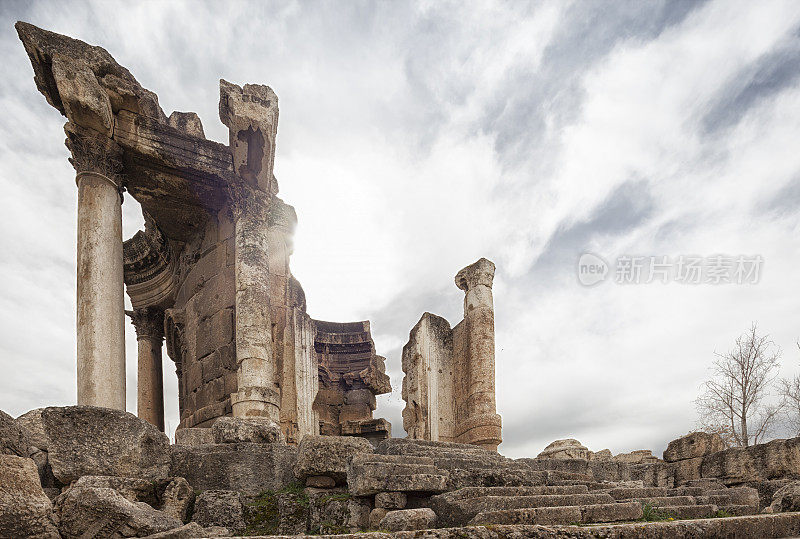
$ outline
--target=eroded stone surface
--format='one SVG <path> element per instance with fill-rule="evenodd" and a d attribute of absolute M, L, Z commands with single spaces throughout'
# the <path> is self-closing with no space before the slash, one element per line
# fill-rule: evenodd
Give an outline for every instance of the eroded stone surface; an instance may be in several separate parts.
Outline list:
<path fill-rule="evenodd" d="M 242 532 L 245 527 L 242 499 L 238 492 L 226 490 L 207 490 L 200 493 L 195 502 L 195 508 L 192 521 L 204 527 L 218 526 L 226 528 L 234 532 Z"/>
<path fill-rule="evenodd" d="M 348 460 L 353 456 L 362 453 L 372 453 L 374 450 L 371 444 L 365 439 L 350 437 L 318 436 L 307 436 L 300 442 L 297 464 L 297 474 L 299 478 L 304 479 L 311 476 L 326 476 L 331 478 L 338 484 L 342 484 L 346 481 Z"/>
<path fill-rule="evenodd" d="M 722 438 L 717 434 L 713 434 L 699 431 L 688 434 L 669 443 L 663 455 L 664 461 L 669 462 L 673 462 L 705 456 L 726 449 Z"/>
<path fill-rule="evenodd" d="M 21 537 L 59 538 L 53 518 L 53 510 L 51 502 L 42 489 L 36 465 L 30 458 L 4 454 L 0 454 L 0 537 L 16 538 Z"/>
<path fill-rule="evenodd" d="M 268 418 L 246 418 L 224 417 L 216 421 L 211 429 L 214 437 L 214 442 L 218 444 L 229 443 L 284 443 L 284 438 L 279 425 Z"/>
<path fill-rule="evenodd" d="M 429 529 L 435 527 L 436 523 L 436 515 L 430 508 L 420 508 L 416 509 L 412 509 L 389 511 L 380 522 L 380 528 L 391 532 L 400 531 Z"/>
<path fill-rule="evenodd" d="M 566 439 L 562 440 L 557 440 L 549 444 L 536 458 L 559 459 L 582 459 L 587 460 L 589 455 L 589 450 L 577 440 L 573 439 Z"/>
<path fill-rule="evenodd" d="M 82 487 L 71 487 L 56 500 L 56 510 L 59 516 L 59 530 L 64 538 L 99 539 L 129 537 L 140 537 L 173 529 L 184 525 L 181 521 L 158 510 L 143 502 L 131 502 L 112 488 Z"/>
<path fill-rule="evenodd" d="M 159 480 L 169 476 L 170 460 L 170 448 L 168 438 L 151 424 L 129 413 L 111 409 L 85 406 L 60 407 L 45 408 L 42 412 L 42 419 L 48 447 L 49 462 L 55 477 L 65 485 L 85 475 L 102 475 Z"/>

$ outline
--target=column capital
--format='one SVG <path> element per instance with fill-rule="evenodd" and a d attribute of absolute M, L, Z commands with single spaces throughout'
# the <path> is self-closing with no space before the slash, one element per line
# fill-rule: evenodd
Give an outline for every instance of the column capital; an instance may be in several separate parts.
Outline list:
<path fill-rule="evenodd" d="M 90 175 L 99 176 L 109 181 L 118 189 L 122 190 L 122 149 L 117 143 L 107 136 L 90 129 L 79 126 L 72 122 L 68 122 L 64 127 L 67 137 L 65 143 L 72 156 L 69 160 L 79 178 L 83 175 Z"/>
<path fill-rule="evenodd" d="M 164 311 L 154 307 L 145 307 L 131 311 L 126 311 L 126 314 L 130 317 L 135 329 L 137 336 L 137 340 L 146 339 L 153 339 L 160 340 L 164 338 Z"/>
<path fill-rule="evenodd" d="M 464 290 L 465 292 L 470 290 L 477 286 L 482 285 L 491 288 L 493 284 L 493 280 L 495 272 L 495 265 L 486 258 L 482 258 L 459 271 L 455 277 L 455 283 L 458 288 Z"/>

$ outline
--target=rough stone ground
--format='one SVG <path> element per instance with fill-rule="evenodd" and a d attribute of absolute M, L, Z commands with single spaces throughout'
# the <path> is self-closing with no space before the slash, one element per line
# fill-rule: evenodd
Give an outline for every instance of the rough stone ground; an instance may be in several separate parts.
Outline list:
<path fill-rule="evenodd" d="M 783 513 L 779 515 L 765 515 L 665 522 L 631 523 L 582 527 L 576 526 L 501 525 L 495 526 L 472 526 L 456 528 L 432 529 L 389 533 L 379 532 L 339 535 L 321 535 L 316 537 L 345 539 L 351 537 L 355 538 L 442 539 L 504 539 L 508 538 L 561 539 L 571 538 L 586 539 L 598 538 L 609 539 L 660 539 L 664 538 L 687 539 L 718 537 L 731 538 L 775 538 L 794 537 L 800 535 L 800 513 Z M 264 538 L 293 537 L 288 535 L 282 536 L 250 536 Z"/>

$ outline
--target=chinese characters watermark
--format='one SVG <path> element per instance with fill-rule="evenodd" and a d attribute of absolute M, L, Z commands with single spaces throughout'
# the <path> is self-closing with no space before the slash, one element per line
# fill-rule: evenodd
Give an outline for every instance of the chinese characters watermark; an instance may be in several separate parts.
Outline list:
<path fill-rule="evenodd" d="M 764 263 L 762 255 L 726 255 L 720 254 L 708 256 L 680 255 L 673 257 L 665 256 L 638 256 L 624 255 L 617 257 L 612 266 L 600 256 L 593 253 L 584 253 L 579 258 L 577 266 L 578 281 L 585 286 L 592 286 L 611 278 L 617 284 L 625 284 L 676 283 L 693 285 L 706 284 L 718 285 L 723 284 L 755 284 L 759 282 Z"/>

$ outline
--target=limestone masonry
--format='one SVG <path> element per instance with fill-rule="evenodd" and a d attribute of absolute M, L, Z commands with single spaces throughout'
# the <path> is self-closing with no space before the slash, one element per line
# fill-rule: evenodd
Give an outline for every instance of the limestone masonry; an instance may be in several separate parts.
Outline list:
<path fill-rule="evenodd" d="M 715 537 L 759 538 L 800 536 L 800 437 L 727 450 L 719 435 L 695 432 L 671 441 L 661 460 L 646 449 L 614 455 L 608 449 L 593 451 L 574 438 L 554 441 L 535 458 L 510 459 L 496 452 L 503 436 L 495 399 L 494 264 L 483 258 L 457 272 L 454 283 L 464 292 L 464 318 L 453 327 L 441 317 L 426 312 L 411 331 L 402 355 L 405 438 L 392 438 L 390 423 L 374 416 L 377 396 L 391 391 L 383 357 L 377 356 L 368 321 L 336 322 L 314 320 L 307 314 L 305 293 L 290 271 L 296 211 L 279 198 L 273 170 L 278 120 L 278 98 L 268 86 L 220 82 L 219 118 L 230 129 L 228 146 L 206 140 L 197 114 L 161 111 L 157 98 L 101 48 L 20 22 L 15 25 L 33 67 L 37 88 L 67 119 L 65 129 L 78 191 L 77 344 L 78 406 L 36 408 L 14 419 L 0 410 L 0 538 L 181 538 L 310 534 L 447 538 L 682 538 Z M 162 350 L 164 345 L 178 377 L 180 420 L 173 445 L 164 433 Z M 138 415 L 125 412 L 125 314 L 131 317 L 138 343 Z M 123 243 L 120 208 L 125 190 L 142 205 L 146 228 Z M 124 291 L 130 296 L 132 311 L 124 313 Z"/>

